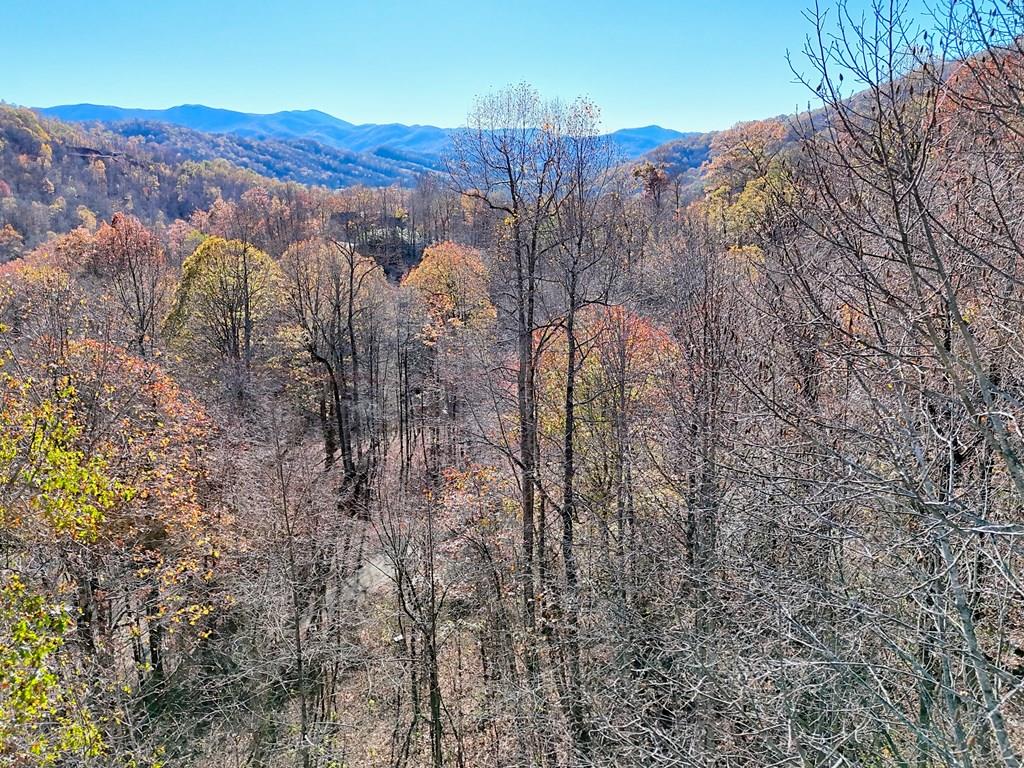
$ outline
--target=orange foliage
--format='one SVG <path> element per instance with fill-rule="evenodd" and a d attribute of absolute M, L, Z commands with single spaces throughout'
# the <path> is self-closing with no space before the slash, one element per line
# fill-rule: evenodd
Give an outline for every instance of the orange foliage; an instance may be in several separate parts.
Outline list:
<path fill-rule="evenodd" d="M 70 343 L 61 360 L 48 359 L 44 350 L 30 368 L 36 388 L 55 387 L 47 396 L 62 399 L 69 415 L 80 430 L 81 449 L 89 455 L 103 456 L 109 476 L 130 491 L 107 515 L 94 547 L 94 553 L 124 561 L 124 567 L 134 570 L 141 590 L 160 589 L 161 612 L 172 626 L 210 611 L 203 601 L 216 562 L 221 521 L 214 518 L 204 497 L 205 478 L 204 453 L 211 426 L 201 406 L 158 367 L 109 344 L 88 340 Z"/>
<path fill-rule="evenodd" d="M 450 242 L 445 242 L 427 248 L 420 263 L 406 277 L 403 284 L 417 290 L 423 296 L 430 319 L 423 333 L 429 340 L 436 340 L 446 326 L 474 325 L 486 322 L 495 317 L 495 309 L 490 300 L 488 291 L 489 275 L 480 253 L 476 249 Z"/>
<path fill-rule="evenodd" d="M 94 246 L 89 266 L 101 273 L 112 272 L 116 274 L 128 269 L 143 271 L 150 269 L 161 269 L 165 261 L 163 248 L 157 239 L 136 217 L 121 213 L 116 213 L 109 224 L 104 222 L 93 237 Z"/>
<path fill-rule="evenodd" d="M 577 315 L 576 332 L 578 346 L 576 400 L 585 406 L 580 414 L 590 424 L 589 428 L 600 431 L 609 427 L 604 423 L 618 408 L 649 414 L 656 413 L 669 394 L 668 383 L 673 364 L 679 359 L 679 347 L 671 336 L 647 319 L 620 306 L 593 306 L 584 309 Z M 551 338 L 540 353 L 541 369 L 538 397 L 542 426 L 546 431 L 563 429 L 564 414 L 563 391 L 568 360 L 565 333 L 562 329 Z"/>
<path fill-rule="evenodd" d="M 782 120 L 769 119 L 741 123 L 715 135 L 711 145 L 711 158 L 706 167 L 706 185 L 709 190 L 726 187 L 731 194 L 739 193 L 750 180 L 767 175 L 772 161 L 782 147 L 790 131 Z"/>

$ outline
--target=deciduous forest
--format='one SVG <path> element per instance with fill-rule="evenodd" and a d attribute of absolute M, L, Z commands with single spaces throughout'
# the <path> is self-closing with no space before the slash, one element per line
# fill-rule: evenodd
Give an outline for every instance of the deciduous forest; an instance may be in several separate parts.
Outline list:
<path fill-rule="evenodd" d="M 862 18 L 837 5 L 808 12 L 807 110 L 671 144 L 638 161 L 621 162 L 590 100 L 558 101 L 520 84 L 478 98 L 440 167 L 400 185 L 335 189 L 274 180 L 206 154 L 183 160 L 97 127 L 74 126 L 8 105 L 0 111 L 0 766 L 517 768 L 843 766 L 1019 768 L 1024 752 L 1024 18 L 1020 3 L 956 1 L 917 17 L 886 1 Z M 697 169 L 672 165 L 695 152 L 706 158 Z"/>

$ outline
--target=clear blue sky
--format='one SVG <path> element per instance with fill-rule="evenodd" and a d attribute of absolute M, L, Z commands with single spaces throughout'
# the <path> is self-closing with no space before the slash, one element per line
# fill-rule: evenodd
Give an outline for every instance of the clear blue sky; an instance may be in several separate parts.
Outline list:
<path fill-rule="evenodd" d="M 190 102 L 253 112 L 316 108 L 354 122 L 416 122 L 447 126 L 460 125 L 475 95 L 515 82 L 528 81 L 550 97 L 588 96 L 601 105 L 604 125 L 610 129 L 654 123 L 682 130 L 722 129 L 740 120 L 778 115 L 807 104 L 809 93 L 794 81 L 785 59 L 787 49 L 798 55 L 810 26 L 801 14 L 814 0 L 365 0 L 76 0 L 0 0 L 0 14 L 5 30 L 0 55 L 0 99 L 30 107 L 85 102 L 156 109 Z"/>

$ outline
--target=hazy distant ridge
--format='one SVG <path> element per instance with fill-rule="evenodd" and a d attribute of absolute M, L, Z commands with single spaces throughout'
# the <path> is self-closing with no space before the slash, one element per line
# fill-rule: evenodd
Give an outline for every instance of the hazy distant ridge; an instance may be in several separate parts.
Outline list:
<path fill-rule="evenodd" d="M 228 133 L 250 138 L 283 140 L 306 139 L 353 152 L 373 153 L 382 148 L 414 153 L 429 158 L 438 158 L 449 145 L 453 130 L 428 125 L 380 124 L 357 125 L 317 110 L 295 110 L 264 114 L 247 113 L 198 105 L 182 105 L 163 110 L 126 108 L 104 105 L 76 104 L 37 109 L 41 114 L 67 121 L 113 123 L 128 121 L 162 122 L 210 133 Z M 690 135 L 655 125 L 618 130 L 608 135 L 626 159 L 636 158 L 665 143 Z"/>

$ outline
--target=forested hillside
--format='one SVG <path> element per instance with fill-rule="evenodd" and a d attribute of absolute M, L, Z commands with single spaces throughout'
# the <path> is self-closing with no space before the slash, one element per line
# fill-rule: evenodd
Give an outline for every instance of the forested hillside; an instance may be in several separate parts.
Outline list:
<path fill-rule="evenodd" d="M 200 131 L 164 122 L 116 119 L 108 123 L 67 123 L 39 116 L 36 112 L 0 104 L 0 227 L 11 226 L 0 235 L 0 262 L 14 257 L 54 233 L 64 233 L 88 221 L 108 219 L 116 211 L 133 212 L 148 223 L 163 224 L 186 218 L 218 199 L 233 200 L 253 186 L 280 187 L 290 182 L 333 189 L 364 187 L 414 187 L 435 184 L 445 172 L 445 158 L 437 152 L 437 142 L 426 145 L 427 154 L 388 145 L 354 151 L 298 136 L 305 123 L 282 133 L 283 138 L 249 136 L 256 129 L 233 131 L 234 123 L 198 121 L 214 131 Z M 607 141 L 620 163 L 643 154 L 647 147 L 676 133 L 654 127 L 611 133 Z M 665 167 L 691 169 L 691 177 L 708 155 L 706 151 Z M 366 141 L 387 141 L 387 135 L 378 130 L 364 137 Z M 446 132 L 444 146 L 451 146 Z M 689 140 L 701 142 L 699 134 Z"/>
<path fill-rule="evenodd" d="M 525 84 L 480 97 L 439 170 L 403 186 L 335 190 L 276 182 L 223 161 L 173 152 L 102 129 L 82 129 L 7 107 L 0 116 L 0 766 L 328 768 L 698 766 L 1019 767 L 1024 748 L 1024 452 L 1022 388 L 1024 10 L 1007 2 L 910 20 L 887 4 L 862 24 L 842 14 L 837 38 L 809 28 L 814 111 L 686 138 L 624 168 L 590 101 L 550 101 Z"/>
<path fill-rule="evenodd" d="M 131 140 L 130 144 L 170 163 L 190 161 L 222 159 L 271 179 L 337 188 L 361 185 L 368 186 L 413 185 L 418 176 L 442 170 L 442 160 L 436 155 L 422 155 L 412 152 L 378 148 L 371 153 L 339 149 L 308 139 L 277 140 L 272 138 L 254 139 L 227 133 L 205 133 L 162 123 L 140 122 L 128 122 L 109 125 L 110 132 Z"/>
<path fill-rule="evenodd" d="M 172 163 L 161 162 L 134 143 L 119 141 L 111 134 L 85 130 L 58 121 L 45 121 L 29 110 L 0 105 L 0 258 L 1 263 L 28 250 L 55 233 L 65 233 L 81 225 L 91 230 L 118 211 L 130 212 L 156 225 L 189 217 L 195 210 L 210 207 L 217 199 L 232 200 L 256 184 L 275 184 L 222 161 L 201 158 Z"/>
<path fill-rule="evenodd" d="M 401 258 L 409 262 L 428 239 L 439 237 L 436 226 L 447 227 L 447 219 L 419 224 L 416 215 L 429 215 L 439 191 L 439 180 L 422 166 L 405 171 L 400 185 L 386 186 L 400 163 L 390 161 L 367 180 L 377 191 L 356 183 L 368 175 L 365 159 L 350 166 L 345 154 L 315 144 L 307 152 L 293 144 L 236 140 L 166 126 L 137 124 L 124 126 L 124 135 L 96 128 L 85 128 L 39 117 L 29 110 L 0 105 L 0 263 L 30 252 L 38 244 L 81 227 L 90 232 L 118 212 L 130 214 L 163 233 L 190 228 L 189 219 L 220 204 L 238 202 L 246 192 L 260 192 L 288 204 L 325 207 L 321 215 L 362 222 L 363 248 L 371 248 L 369 241 L 391 243 L 388 260 L 397 247 L 409 252 Z M 323 188 L 280 182 L 273 177 L 294 173 L 300 177 L 313 172 L 305 163 L 310 153 L 326 152 Z M 333 186 L 351 187 L 347 192 L 331 192 Z M 269 175 L 262 175 L 248 169 L 252 165 Z"/>

